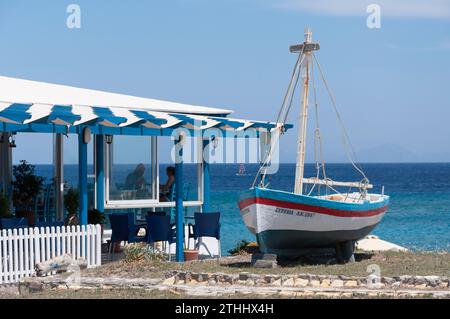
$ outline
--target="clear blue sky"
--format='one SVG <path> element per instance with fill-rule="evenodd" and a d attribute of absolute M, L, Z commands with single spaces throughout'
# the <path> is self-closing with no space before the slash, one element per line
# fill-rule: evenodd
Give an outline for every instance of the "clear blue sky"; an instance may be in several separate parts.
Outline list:
<path fill-rule="evenodd" d="M 424 0 L 370 1 L 348 0 L 334 1 L 254 0 L 114 1 L 108 0 L 36 1 L 0 0 L 0 74 L 9 76 L 215 107 L 235 109 L 235 117 L 263 120 L 274 120 L 287 84 L 295 58 L 288 50 L 289 45 L 302 41 L 304 26 L 312 26 L 316 40 L 321 42 L 320 61 L 325 70 L 356 150 L 362 160 L 414 161 L 450 161 L 450 0 Z M 342 160 L 342 149 L 335 118 L 324 94 L 318 94 L 327 159 L 331 161 Z M 34 163 L 51 162 L 50 136 L 28 136 L 18 139 L 18 147 L 15 151 L 15 161 L 25 158 Z M 381 29 L 369 29 L 366 25 L 366 4 L 374 2 L 381 5 Z M 81 29 L 68 29 L 66 25 L 66 8 L 71 2 L 81 6 Z M 295 129 L 283 141 L 282 158 L 286 163 L 295 161 Z M 68 160 L 77 158 L 75 149 Z M 294 115 L 289 121 L 297 124 Z"/>

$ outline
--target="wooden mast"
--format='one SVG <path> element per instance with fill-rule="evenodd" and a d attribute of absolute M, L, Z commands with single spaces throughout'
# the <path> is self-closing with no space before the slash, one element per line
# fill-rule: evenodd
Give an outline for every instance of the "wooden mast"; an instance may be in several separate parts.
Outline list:
<path fill-rule="evenodd" d="M 296 166 L 295 183 L 294 194 L 302 194 L 303 188 L 304 167 L 305 161 L 305 150 L 307 126 L 308 114 L 308 102 L 309 88 L 310 68 L 312 51 L 319 50 L 319 43 L 312 43 L 312 33 L 311 29 L 307 28 L 305 30 L 305 38 L 303 44 L 291 46 L 290 49 L 291 52 L 301 52 L 305 55 L 302 73 L 303 90 L 302 91 L 302 105 L 299 120 L 299 126 L 297 148 L 297 155 Z"/>

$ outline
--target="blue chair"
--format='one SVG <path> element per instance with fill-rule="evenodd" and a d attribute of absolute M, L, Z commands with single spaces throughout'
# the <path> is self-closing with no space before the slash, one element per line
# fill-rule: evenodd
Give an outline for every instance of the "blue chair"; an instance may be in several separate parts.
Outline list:
<path fill-rule="evenodd" d="M 45 220 L 45 206 L 46 208 L 45 202 L 46 194 L 45 196 L 45 191 L 40 191 L 37 195 L 34 200 L 34 205 L 35 221 L 44 220 Z"/>
<path fill-rule="evenodd" d="M 220 229 L 221 226 L 220 221 L 220 212 L 201 213 L 197 212 L 194 215 L 194 220 L 195 224 L 189 224 L 189 232 L 188 239 L 192 238 L 196 241 L 195 248 L 198 249 L 200 245 L 203 245 L 206 249 L 211 257 L 213 256 L 206 245 L 197 239 L 204 237 L 212 237 L 217 239 L 218 243 L 218 256 L 216 257 L 221 257 Z"/>
<path fill-rule="evenodd" d="M 30 227 L 26 218 L 22 217 L 23 218 L 0 218 L 0 229 L 14 229 L 25 228 Z"/>
<path fill-rule="evenodd" d="M 35 197 L 34 202 L 35 221 L 39 221 L 48 222 L 54 221 L 56 219 L 55 196 L 55 183 L 51 183 L 46 185 L 42 191 Z"/>
<path fill-rule="evenodd" d="M 169 261 L 171 261 L 170 245 L 175 242 L 175 234 L 173 228 L 173 226 L 170 221 L 170 216 L 146 215 L 147 226 L 146 231 L 147 242 L 152 245 L 154 250 L 154 243 L 160 241 L 169 243 Z"/>
<path fill-rule="evenodd" d="M 48 185 L 46 190 L 45 197 L 44 218 L 45 222 L 55 221 L 56 217 L 55 194 L 55 183 L 54 185 L 53 183 Z"/>
<path fill-rule="evenodd" d="M 123 214 L 110 214 L 109 216 L 112 233 L 110 242 L 109 253 L 113 252 L 113 245 L 119 242 L 119 243 L 123 241 L 128 243 L 145 242 L 146 237 L 137 235 L 140 228 L 144 227 L 141 225 L 136 225 L 134 221 L 134 213 L 125 213 Z"/>
<path fill-rule="evenodd" d="M 64 226 L 64 222 L 63 221 L 57 222 L 43 222 L 39 221 L 35 223 L 35 227 L 41 228 L 42 227 L 58 227 L 62 227 Z"/>

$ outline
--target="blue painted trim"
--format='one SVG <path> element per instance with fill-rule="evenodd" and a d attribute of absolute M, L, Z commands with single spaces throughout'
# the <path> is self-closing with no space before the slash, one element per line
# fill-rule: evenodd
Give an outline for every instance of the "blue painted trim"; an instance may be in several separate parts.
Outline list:
<path fill-rule="evenodd" d="M 148 129 L 141 125 L 150 122 L 157 126 L 160 126 L 167 123 L 166 119 L 160 118 L 147 112 L 138 110 L 129 110 L 141 120 L 127 126 L 121 128 L 120 125 L 125 123 L 129 120 L 125 117 L 115 115 L 110 108 L 106 107 L 91 106 L 90 108 L 97 117 L 80 125 L 84 127 L 90 127 L 93 134 L 132 135 L 154 135 L 159 136 L 163 135 L 170 136 L 174 130 L 187 124 L 196 125 L 205 125 L 206 121 L 199 121 L 191 117 L 191 114 L 173 113 L 166 113 L 182 121 L 178 124 L 166 129 Z M 25 104 L 15 103 L 10 105 L 0 113 L 0 117 L 4 118 L 6 122 L 0 122 L 3 126 L 2 131 L 7 132 L 32 132 L 55 133 L 78 133 L 81 127 L 72 125 L 81 119 L 81 115 L 73 114 L 73 105 L 53 105 L 51 110 L 47 116 L 37 119 L 31 123 L 23 124 L 25 120 L 30 120 L 32 116 L 30 109 L 33 104 Z M 226 125 L 234 129 L 240 128 L 244 125 L 241 121 L 227 118 L 217 115 L 209 116 L 204 114 L 202 115 L 219 122 L 216 126 L 220 127 Z M 253 124 L 250 129 L 260 128 L 271 129 L 275 127 L 274 123 L 255 121 L 251 121 Z M 68 128 L 64 125 L 55 124 L 54 120 L 62 120 L 70 127 Z M 107 120 L 112 126 L 105 126 L 100 123 Z M 285 128 L 287 129 L 293 126 L 286 123 Z M 15 122 L 19 124 L 6 123 L 8 122 Z M 193 130 L 190 130 L 192 135 Z"/>
<path fill-rule="evenodd" d="M 217 126 L 220 126 L 227 125 L 234 129 L 236 129 L 244 126 L 245 124 L 242 122 L 234 121 L 229 119 L 217 117 L 209 117 L 212 119 L 220 122 L 222 123 Z"/>
<path fill-rule="evenodd" d="M 99 125 L 100 124 L 85 125 L 86 123 L 82 125 L 91 129 L 92 134 L 111 135 L 143 136 L 173 136 L 173 131 L 177 128 L 155 129 L 151 129 L 143 127 L 110 127 Z M 31 133 L 45 133 L 78 134 L 79 130 L 80 130 L 78 126 L 69 126 L 69 128 L 63 125 L 33 123 L 24 125 L 12 124 L 10 123 L 0 122 L 0 132 L 11 132 L 18 133 L 22 132 Z M 237 138 L 260 137 L 260 131 L 251 131 L 253 135 L 249 135 L 249 131 L 246 130 L 242 131 L 235 131 L 233 136 L 228 138 Z M 196 130 L 192 130 L 184 128 L 182 129 L 187 130 L 191 136 L 195 136 Z M 213 128 L 221 131 L 226 136 L 230 135 L 229 131 L 218 129 L 220 128 Z"/>
<path fill-rule="evenodd" d="M 318 198 L 313 196 L 299 195 L 293 193 L 277 190 L 255 187 L 255 188 L 243 192 L 239 194 L 239 202 L 252 197 L 258 197 L 301 204 L 321 207 L 339 210 L 352 211 L 363 211 L 375 209 L 385 206 L 389 204 L 389 196 L 385 196 L 385 200 L 375 203 L 366 202 L 364 203 L 348 203 L 338 202 L 330 200 Z"/>
<path fill-rule="evenodd" d="M 176 262 L 184 262 L 184 227 L 183 204 L 183 160 L 182 162 L 183 150 L 181 146 L 178 154 L 175 155 L 175 199 L 176 205 L 175 209 L 176 213 Z M 174 147 L 178 147 L 175 145 L 180 142 L 176 139 Z"/>
<path fill-rule="evenodd" d="M 185 114 L 172 113 L 168 113 L 172 116 L 184 122 L 179 124 L 183 125 L 186 124 L 196 125 L 197 124 L 204 125 L 207 123 L 204 121 L 199 121 L 194 119 L 190 117 Z M 202 123 L 199 123 L 200 122 Z"/>
<path fill-rule="evenodd" d="M 96 141 L 96 150 L 95 148 L 96 156 L 96 209 L 104 213 L 104 202 L 105 204 L 104 197 L 105 184 L 104 165 L 104 135 L 95 135 Z"/>
<path fill-rule="evenodd" d="M 209 145 L 210 141 L 209 139 L 204 139 L 203 142 L 203 196 L 203 206 L 202 208 L 203 212 L 207 212 L 211 211 L 210 204 L 210 170 L 209 157 L 207 154 L 205 157 L 205 152 L 204 152 L 208 145 Z"/>
<path fill-rule="evenodd" d="M 78 176 L 79 208 L 79 215 L 80 225 L 88 225 L 88 220 L 87 218 L 88 214 L 88 198 L 87 175 L 87 165 L 88 167 L 87 158 L 87 145 L 83 141 L 83 134 L 78 134 Z"/>
<path fill-rule="evenodd" d="M 114 115 L 112 111 L 110 109 L 102 107 L 92 107 L 94 114 L 100 118 L 100 119 L 96 121 L 101 121 L 105 120 L 115 125 L 119 125 L 126 122 L 127 118 Z"/>
<path fill-rule="evenodd" d="M 31 114 L 27 113 L 27 112 L 32 105 L 33 104 L 24 104 L 14 103 L 9 106 L 2 111 L 0 112 L 0 116 L 11 120 L 18 123 L 22 123 L 26 120 L 30 119 L 31 118 Z"/>
<path fill-rule="evenodd" d="M 155 125 L 159 126 L 163 125 L 167 123 L 167 120 L 163 119 L 160 119 L 144 111 L 130 110 L 130 111 L 138 117 L 143 119 L 144 121 L 142 122 L 147 122 L 147 121 L 152 123 Z"/>
<path fill-rule="evenodd" d="M 54 105 L 52 108 L 52 113 L 49 115 L 48 120 L 50 122 L 54 120 L 59 119 L 72 125 L 73 125 L 73 123 L 80 120 L 81 116 L 73 114 L 72 111 L 72 106 L 58 105 Z"/>

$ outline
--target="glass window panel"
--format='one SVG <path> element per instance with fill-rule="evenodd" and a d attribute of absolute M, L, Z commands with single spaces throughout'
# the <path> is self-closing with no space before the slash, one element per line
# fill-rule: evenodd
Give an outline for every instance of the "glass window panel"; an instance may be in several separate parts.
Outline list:
<path fill-rule="evenodd" d="M 114 136 L 112 147 L 110 153 L 109 196 L 110 201 L 150 200 L 155 198 L 152 188 L 152 173 L 151 138 L 139 136 Z"/>
<path fill-rule="evenodd" d="M 199 144 L 197 138 L 187 137 L 183 146 L 183 201 L 195 201 L 199 200 L 198 187 L 199 183 L 198 176 L 198 162 L 202 160 L 198 155 L 198 150 Z M 169 190 L 166 186 L 170 184 L 169 182 L 171 173 L 171 169 L 175 168 L 173 153 L 174 141 L 169 137 L 158 137 L 159 156 L 160 162 L 159 168 L 160 180 L 160 202 L 174 201 L 173 187 Z M 167 169 L 170 167 L 169 172 Z"/>

